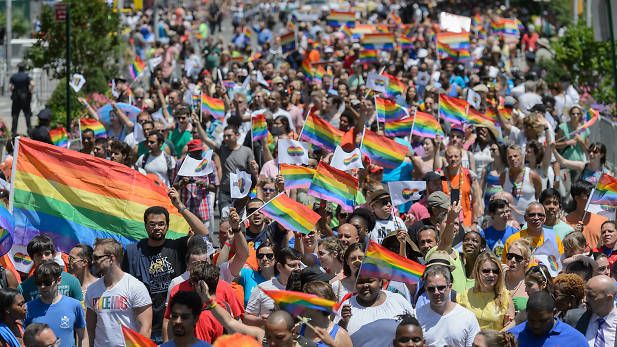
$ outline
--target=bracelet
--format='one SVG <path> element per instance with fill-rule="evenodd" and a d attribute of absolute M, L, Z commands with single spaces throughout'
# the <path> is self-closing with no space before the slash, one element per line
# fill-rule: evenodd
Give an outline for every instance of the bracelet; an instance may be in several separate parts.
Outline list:
<path fill-rule="evenodd" d="M 227 241 L 228 242 L 225 242 L 224 246 L 228 246 L 230 249 L 232 245 L 231 243 Z"/>
<path fill-rule="evenodd" d="M 187 207 L 185 206 L 183 207 L 178 210 L 180 214 L 181 213 L 184 211 L 187 210 Z"/>
<path fill-rule="evenodd" d="M 213 302 L 204 308 L 203 307 L 202 311 L 207 310 L 209 311 L 210 310 L 214 309 L 217 305 L 217 304 L 214 300 Z"/>

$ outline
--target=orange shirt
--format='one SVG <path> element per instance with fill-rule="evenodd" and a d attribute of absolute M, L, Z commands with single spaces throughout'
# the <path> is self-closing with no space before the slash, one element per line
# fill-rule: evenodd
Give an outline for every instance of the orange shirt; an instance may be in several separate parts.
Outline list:
<path fill-rule="evenodd" d="M 467 227 L 471 226 L 473 222 L 472 186 L 472 178 L 468 170 L 461 167 L 456 175 L 447 177 L 449 181 L 442 181 L 442 191 L 450 196 L 450 189 L 460 189 L 460 196 L 463 218 L 463 225 Z M 443 175 L 445 175 L 444 171 Z"/>
<path fill-rule="evenodd" d="M 600 228 L 602 224 L 607 220 L 607 218 L 597 214 L 589 212 L 587 212 L 583 226 L 582 232 L 586 239 L 587 243 L 590 248 L 596 248 L 601 246 L 600 237 Z M 566 216 L 566 223 L 575 228 L 579 220 L 571 213 Z"/>

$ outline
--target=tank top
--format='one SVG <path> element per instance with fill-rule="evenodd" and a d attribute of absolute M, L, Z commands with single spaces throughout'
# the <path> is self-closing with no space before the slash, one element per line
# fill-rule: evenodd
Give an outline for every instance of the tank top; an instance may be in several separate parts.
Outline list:
<path fill-rule="evenodd" d="M 329 336 L 334 340 L 339 329 L 339 325 L 335 323 L 332 329 L 329 333 Z M 304 336 L 306 328 L 306 325 L 302 325 L 300 330 L 299 335 Z M 317 346 L 320 347 L 326 347 L 329 345 L 327 345 L 321 341 L 317 343 Z"/>
<path fill-rule="evenodd" d="M 467 227 L 471 226 L 473 221 L 472 190 L 473 179 L 470 172 L 467 168 L 461 167 L 456 175 L 449 177 L 447 181 L 442 181 L 442 191 L 450 196 L 451 189 L 460 189 L 459 195 L 461 203 L 463 219 L 463 225 Z M 441 169 L 437 171 L 445 177 L 445 170 Z"/>
<path fill-rule="evenodd" d="M 524 213 L 528 205 L 532 202 L 536 201 L 535 194 L 535 189 L 530 179 L 530 168 L 525 167 L 523 176 L 523 180 L 521 184 L 516 186 L 510 181 L 509 174 L 509 169 L 505 169 L 505 179 L 503 187 L 504 191 L 513 193 L 515 201 L 514 207 L 516 208 L 512 210 L 512 215 L 518 223 L 524 224 Z"/>

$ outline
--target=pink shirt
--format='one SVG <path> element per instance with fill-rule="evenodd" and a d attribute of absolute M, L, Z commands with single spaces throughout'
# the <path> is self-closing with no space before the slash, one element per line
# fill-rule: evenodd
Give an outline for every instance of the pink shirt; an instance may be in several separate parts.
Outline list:
<path fill-rule="evenodd" d="M 260 176 L 261 176 L 274 179 L 279 173 L 279 169 L 277 164 L 275 160 L 270 160 L 263 164 L 260 174 Z"/>
<path fill-rule="evenodd" d="M 431 217 L 427 208 L 427 197 L 423 197 L 422 199 L 413 204 L 412 205 L 408 212 L 408 214 L 412 215 L 415 219 L 417 221 Z"/>

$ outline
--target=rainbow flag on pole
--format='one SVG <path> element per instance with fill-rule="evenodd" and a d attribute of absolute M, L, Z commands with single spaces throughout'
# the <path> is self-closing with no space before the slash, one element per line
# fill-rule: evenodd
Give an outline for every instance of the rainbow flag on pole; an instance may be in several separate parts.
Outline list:
<path fill-rule="evenodd" d="M 135 58 L 133 62 L 130 66 L 129 68 L 132 79 L 136 79 L 138 76 L 142 74 L 146 66 L 146 63 L 142 61 L 140 57 L 139 56 L 135 56 Z"/>
<path fill-rule="evenodd" d="M 125 341 L 126 347 L 155 347 L 158 345 L 148 338 L 129 328 L 123 325 L 122 326 L 122 331 Z"/>
<path fill-rule="evenodd" d="M 288 53 L 294 51 L 296 48 L 296 43 L 295 32 L 292 31 L 287 33 L 280 36 L 280 40 L 281 48 L 283 53 Z"/>
<path fill-rule="evenodd" d="M 346 26 L 351 28 L 354 27 L 356 19 L 356 13 L 353 11 L 343 11 L 331 10 L 329 15 L 327 16 L 326 21 L 327 25 L 337 28 L 342 26 Z"/>
<path fill-rule="evenodd" d="M 520 28 L 521 24 L 519 20 L 515 18 L 497 18 L 491 22 L 491 29 L 494 35 L 501 36 L 508 42 L 518 42 L 520 35 Z"/>
<path fill-rule="evenodd" d="M 356 194 L 358 189 L 358 180 L 351 175 L 343 171 L 337 169 L 321 161 L 320 161 L 317 167 L 308 191 L 309 195 L 338 204 L 342 210 L 352 212 L 354 207 Z"/>
<path fill-rule="evenodd" d="M 96 138 L 105 138 L 107 137 L 106 130 L 103 124 L 97 120 L 93 118 L 80 118 L 79 121 L 80 127 L 80 131 L 82 131 L 86 129 L 91 129 L 94 133 Z"/>
<path fill-rule="evenodd" d="M 593 114 L 592 115 L 590 119 L 588 120 L 582 125 L 580 127 L 569 134 L 569 138 L 572 138 L 579 134 L 583 133 L 586 129 L 590 128 L 600 117 L 600 115 L 598 111 L 593 109 L 589 109 L 589 113 Z"/>
<path fill-rule="evenodd" d="M 468 123 L 476 125 L 479 124 L 483 124 L 487 122 L 489 122 L 493 124 L 494 125 L 495 124 L 494 120 L 485 114 L 477 110 L 470 105 L 468 106 L 465 121 Z"/>
<path fill-rule="evenodd" d="M 282 309 L 288 312 L 293 316 L 297 316 L 302 313 L 306 308 L 323 311 L 329 313 L 335 312 L 338 308 L 337 302 L 325 299 L 315 295 L 302 292 L 282 290 L 267 290 L 259 287 L 264 293 L 274 300 L 275 303 Z"/>
<path fill-rule="evenodd" d="M 14 189 L 11 199 L 11 205 L 16 222 L 15 243 L 19 245 L 26 245 L 33 236 L 43 233 L 50 235 L 61 250 L 67 251 L 77 243 L 93 244 L 96 238 L 114 237 L 124 245 L 130 244 L 147 236 L 144 226 L 143 213 L 150 206 L 164 206 L 170 212 L 170 224 L 167 237 L 173 239 L 188 235 L 188 226 L 185 220 L 172 205 L 167 195 L 167 187 L 161 186 L 146 176 L 124 165 L 82 153 L 21 137 L 16 143 L 13 175 Z"/>
<path fill-rule="evenodd" d="M 405 93 L 406 87 L 404 83 L 397 78 L 393 76 L 386 73 L 382 73 L 382 75 L 387 77 L 388 79 L 388 84 L 387 84 L 385 92 L 382 94 L 386 97 L 394 99 L 395 98 L 399 95 L 401 95 Z"/>
<path fill-rule="evenodd" d="M 407 114 L 404 108 L 398 105 L 394 100 L 376 97 L 375 99 L 375 103 L 378 121 L 381 122 L 393 121 L 398 120 L 406 116 Z"/>
<path fill-rule="evenodd" d="M 459 124 L 463 123 L 467 118 L 467 111 L 468 103 L 464 100 L 448 96 L 444 94 L 439 94 L 439 115 L 445 120 L 450 123 Z"/>
<path fill-rule="evenodd" d="M 438 56 L 441 59 L 449 59 L 461 61 L 467 61 L 471 58 L 470 47 L 469 34 L 465 32 L 459 33 L 453 33 L 445 32 L 436 34 L 436 44 Z"/>
<path fill-rule="evenodd" d="M 329 123 L 318 116 L 311 112 L 307 118 L 300 136 L 300 140 L 307 142 L 331 152 L 333 152 L 340 141 L 343 135 L 342 131 L 334 127 Z"/>
<path fill-rule="evenodd" d="M 215 118 L 222 121 L 225 117 L 225 105 L 223 100 L 215 98 L 210 97 L 203 93 L 202 92 L 201 99 L 201 110 L 202 114 L 210 114 Z"/>
<path fill-rule="evenodd" d="M 373 49 L 367 49 L 369 50 L 364 49 L 366 50 L 361 50 L 359 54 L 358 61 L 363 64 L 365 64 L 374 63 L 378 61 L 378 55 L 377 51 Z"/>
<path fill-rule="evenodd" d="M 598 181 L 595 189 L 592 195 L 589 200 L 589 204 L 606 206 L 611 207 L 617 206 L 617 179 L 607 174 L 602 174 Z"/>
<path fill-rule="evenodd" d="M 321 216 L 309 208 L 288 197 L 285 193 L 281 193 L 260 208 L 261 213 L 273 220 L 277 222 L 286 229 L 306 234 L 310 233 L 314 228 Z"/>
<path fill-rule="evenodd" d="M 7 253 L 12 248 L 13 242 L 13 235 L 15 231 L 15 220 L 13 216 L 5 206 L 4 204 L 0 204 L 0 257 Z"/>
<path fill-rule="evenodd" d="M 361 45 L 366 49 L 385 50 L 389 51 L 394 49 L 395 38 L 393 33 L 368 33 L 364 34 L 361 40 Z"/>
<path fill-rule="evenodd" d="M 359 271 L 359 277 L 366 278 L 380 278 L 413 284 L 418 283 L 424 272 L 425 266 L 399 255 L 389 250 L 373 241 L 370 241 L 366 253 Z"/>
<path fill-rule="evenodd" d="M 307 167 L 295 165 L 287 164 L 279 164 L 279 173 L 283 176 L 284 180 L 285 189 L 295 189 L 302 188 L 307 189 L 310 187 L 313 177 L 315 173 L 315 169 Z"/>
<path fill-rule="evenodd" d="M 440 124 L 438 120 L 431 115 L 427 113 L 416 111 L 414 118 L 414 122 L 412 134 L 418 136 L 432 138 L 436 138 L 437 135 L 444 136 L 444 133 Z"/>
<path fill-rule="evenodd" d="M 68 133 L 64 127 L 59 127 L 49 131 L 49 133 L 52 143 L 57 146 L 66 148 L 68 145 Z"/>
<path fill-rule="evenodd" d="M 367 155 L 373 163 L 381 166 L 387 169 L 392 169 L 398 167 L 404 160 L 409 151 L 407 147 L 395 141 L 384 136 L 381 136 L 370 130 L 365 129 L 361 149 L 362 153 Z"/>
<path fill-rule="evenodd" d="M 386 136 L 395 137 L 405 137 L 410 135 L 413 126 L 414 120 L 413 116 L 400 119 L 390 121 L 386 119 L 384 128 L 384 132 Z"/>
<path fill-rule="evenodd" d="M 267 126 L 267 122 L 264 114 L 259 114 L 252 118 L 252 138 L 253 142 L 259 141 L 260 140 L 266 138 L 268 133 Z"/>

